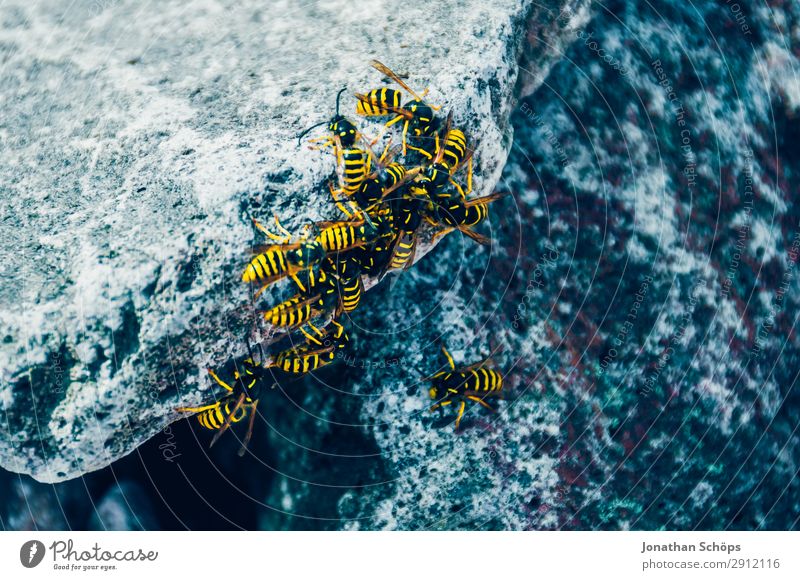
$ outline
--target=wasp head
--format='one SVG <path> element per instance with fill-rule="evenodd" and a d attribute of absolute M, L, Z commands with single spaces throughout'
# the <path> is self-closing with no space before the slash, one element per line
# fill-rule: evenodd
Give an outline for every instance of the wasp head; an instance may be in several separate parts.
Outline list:
<path fill-rule="evenodd" d="M 328 128 L 331 134 L 338 137 L 343 147 L 351 147 L 355 144 L 358 134 L 356 126 L 350 121 L 343 116 L 338 114 L 332 118 L 328 125 Z"/>

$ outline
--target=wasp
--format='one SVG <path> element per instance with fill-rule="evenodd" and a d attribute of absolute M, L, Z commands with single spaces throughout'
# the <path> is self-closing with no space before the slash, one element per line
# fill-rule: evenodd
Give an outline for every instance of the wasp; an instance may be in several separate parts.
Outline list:
<path fill-rule="evenodd" d="M 313 143 L 322 143 L 319 145 L 315 145 L 315 148 L 320 149 L 337 145 L 337 138 L 339 147 L 353 147 L 360 135 L 357 127 L 340 113 L 340 96 L 347 90 L 346 87 L 337 92 L 336 103 L 336 112 L 333 118 L 328 121 L 323 121 L 307 128 L 298 135 L 298 145 L 302 138 L 312 130 L 317 127 L 327 124 L 327 128 L 331 135 L 326 137 L 317 138 L 310 141 Z"/>
<path fill-rule="evenodd" d="M 319 149 L 333 147 L 337 162 L 337 166 L 341 168 L 340 185 L 340 190 L 347 195 L 351 195 L 357 191 L 366 177 L 370 172 L 371 157 L 368 151 L 357 147 L 356 142 L 363 137 L 354 124 L 346 118 L 340 114 L 340 97 L 347 88 L 343 88 L 336 96 L 336 114 L 328 121 L 321 122 L 306 129 L 298 135 L 298 144 L 310 130 L 327 123 L 327 127 L 331 134 L 329 136 L 312 139 L 311 143 L 319 143 L 312 148 Z"/>
<path fill-rule="evenodd" d="M 321 295 L 316 295 L 309 297 L 305 296 L 302 292 L 271 308 L 263 313 L 265 320 L 275 327 L 283 327 L 294 328 L 321 314 L 321 310 L 317 307 L 321 299 Z"/>
<path fill-rule="evenodd" d="M 376 60 L 372 60 L 371 65 L 396 83 L 411 96 L 412 100 L 400 105 L 400 92 L 393 89 L 374 89 L 364 94 L 356 94 L 358 100 L 356 112 L 361 115 L 369 117 L 396 114 L 395 118 L 386 123 L 387 128 L 403 120 L 402 143 L 402 154 L 406 155 L 407 149 L 418 150 L 408 144 L 408 134 L 410 130 L 412 136 L 422 138 L 430 136 L 436 130 L 438 122 L 433 112 L 441 108 L 427 103 L 422 99 L 429 92 L 426 88 L 421 95 L 416 93 L 395 73 L 385 65 Z"/>
<path fill-rule="evenodd" d="M 322 228 L 315 238 L 322 247 L 326 253 L 332 253 L 343 252 L 358 247 L 363 247 L 377 235 L 377 229 L 374 223 L 366 216 L 361 219 L 333 222 L 320 222 L 316 224 Z"/>
<path fill-rule="evenodd" d="M 362 295 L 365 291 L 359 265 L 355 259 L 342 257 L 336 259 L 335 266 L 336 269 L 335 276 L 338 282 L 337 286 L 339 302 L 339 308 L 343 311 L 348 313 L 354 311 L 360 303 Z"/>
<path fill-rule="evenodd" d="M 465 410 L 467 400 L 476 402 L 490 410 L 494 410 L 483 400 L 487 397 L 499 395 L 503 387 L 503 375 L 495 369 L 485 367 L 492 363 L 490 358 L 471 365 L 457 368 L 450 353 L 443 346 L 442 350 L 448 361 L 451 370 L 438 372 L 430 378 L 432 385 L 429 390 L 430 398 L 438 401 L 428 410 L 432 411 L 458 402 L 459 407 L 454 429 L 458 429 Z"/>
<path fill-rule="evenodd" d="M 451 197 L 449 201 L 437 204 L 433 210 L 436 220 L 427 219 L 434 225 L 445 225 L 445 227 L 434 234 L 432 241 L 439 237 L 447 234 L 454 230 L 460 231 L 482 245 L 490 245 L 490 239 L 474 231 L 472 227 L 485 220 L 488 215 L 488 204 L 505 197 L 506 193 L 496 193 L 466 201 Z"/>
<path fill-rule="evenodd" d="M 426 206 L 427 196 L 424 191 L 411 186 L 394 201 L 393 213 L 395 217 L 394 224 L 397 231 L 397 235 L 391 248 L 390 255 L 386 270 L 395 269 L 407 269 L 413 264 L 416 248 L 416 232 L 422 220 L 423 212 Z"/>
<path fill-rule="evenodd" d="M 250 418 L 247 431 L 238 454 L 243 457 L 252 435 L 257 406 L 263 384 L 269 375 L 266 371 L 266 367 L 255 361 L 251 351 L 250 357 L 243 361 L 242 372 L 235 371 L 233 385 L 229 384 L 222 380 L 214 371 L 209 369 L 208 373 L 218 385 L 227 391 L 226 396 L 212 404 L 196 407 L 179 407 L 175 411 L 196 413 L 198 421 L 205 429 L 218 430 L 209 445 L 213 446 L 225 431 L 234 423 L 240 422 L 249 414 Z"/>
<path fill-rule="evenodd" d="M 242 275 L 242 280 L 247 283 L 261 282 L 262 286 L 256 294 L 257 298 L 269 285 L 281 279 L 289 277 L 299 286 L 304 288 L 297 276 L 298 272 L 305 270 L 324 259 L 326 252 L 322 244 L 315 240 L 302 239 L 294 243 L 290 243 L 292 236 L 280 223 L 276 214 L 274 218 L 277 226 L 284 235 L 280 236 L 274 234 L 257 221 L 253 220 L 256 227 L 277 244 L 261 246 L 256 250 L 257 254 L 249 263 Z"/>
<path fill-rule="evenodd" d="M 269 367 L 275 367 L 285 372 L 295 374 L 305 374 L 313 371 L 334 361 L 336 356 L 336 352 L 346 347 L 350 340 L 343 325 L 333 319 L 325 328 L 319 328 L 309 322 L 299 329 L 306 337 L 305 344 L 280 352 Z"/>
<path fill-rule="evenodd" d="M 326 347 L 318 349 L 312 349 L 305 346 L 300 346 L 283 351 L 278 354 L 271 366 L 278 368 L 287 373 L 302 375 L 315 370 L 332 362 L 335 358 L 334 347 Z"/>
<path fill-rule="evenodd" d="M 418 181 L 427 191 L 429 195 L 434 201 L 448 200 L 453 196 L 444 189 L 449 185 L 453 185 L 460 195 L 461 199 L 465 199 L 472 191 L 473 166 L 472 161 L 473 150 L 468 148 L 466 135 L 459 129 L 452 128 L 452 113 L 449 113 L 443 131 L 443 139 L 439 139 L 438 132 L 435 136 L 433 153 L 421 151 L 430 160 L 430 164 L 424 168 Z M 461 185 L 453 179 L 453 175 L 465 162 L 468 166 L 467 179 L 467 191 L 465 192 Z"/>

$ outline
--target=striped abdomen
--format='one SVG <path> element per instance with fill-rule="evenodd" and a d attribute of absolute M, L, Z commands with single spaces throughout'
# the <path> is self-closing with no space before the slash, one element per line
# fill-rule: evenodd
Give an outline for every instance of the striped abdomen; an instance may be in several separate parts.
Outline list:
<path fill-rule="evenodd" d="M 265 320 L 274 326 L 285 327 L 289 327 L 304 323 L 309 320 L 319 312 L 311 305 L 317 300 L 298 295 L 287 300 L 264 312 L 264 316 Z"/>
<path fill-rule="evenodd" d="M 414 232 L 404 232 L 398 239 L 394 247 L 390 264 L 390 269 L 402 269 L 410 265 L 415 252 L 416 238 Z"/>
<path fill-rule="evenodd" d="M 380 89 L 374 89 L 359 98 L 356 107 L 357 114 L 368 117 L 373 116 L 384 116 L 392 113 L 387 107 L 396 109 L 400 107 L 401 101 L 401 93 L 396 90 L 388 88 L 382 88 Z"/>
<path fill-rule="evenodd" d="M 219 402 L 213 407 L 201 412 L 196 415 L 199 423 L 205 428 L 215 430 L 221 428 L 229 414 L 234 410 L 236 402 L 232 397 L 227 397 Z M 239 422 L 246 416 L 247 410 L 243 405 L 232 418 L 232 422 Z"/>
<path fill-rule="evenodd" d="M 326 227 L 317 235 L 316 240 L 321 243 L 326 252 L 334 252 L 343 251 L 362 244 L 366 241 L 364 224 L 355 225 L 351 222 L 340 222 Z"/>
<path fill-rule="evenodd" d="M 452 129 L 447 135 L 444 145 L 444 149 L 441 163 L 449 169 L 450 173 L 454 172 L 465 158 L 467 149 L 467 142 L 465 134 L 460 129 Z"/>
<path fill-rule="evenodd" d="M 446 211 L 439 212 L 443 222 L 453 227 L 466 226 L 473 226 L 484 220 L 488 215 L 488 204 L 483 204 L 467 205 L 458 200 L 454 200 L 446 207 Z"/>
<path fill-rule="evenodd" d="M 503 378 L 501 374 L 494 369 L 486 368 L 478 368 L 456 373 L 463 377 L 463 386 L 464 390 L 484 393 L 489 392 L 494 392 L 502 390 L 503 382 Z"/>
<path fill-rule="evenodd" d="M 395 185 L 403 179 L 407 172 L 405 167 L 399 163 L 391 163 L 384 168 L 387 188 Z"/>
<path fill-rule="evenodd" d="M 342 307 L 345 312 L 351 312 L 356 309 L 360 302 L 364 289 L 363 282 L 360 275 L 356 275 L 355 277 L 348 279 L 344 279 L 340 284 L 341 295 L 340 296 Z"/>
<path fill-rule="evenodd" d="M 290 349 L 279 353 L 275 361 L 274 365 L 285 372 L 295 374 L 304 374 L 312 371 L 333 361 L 335 357 L 334 351 L 322 353 L 314 352 L 310 354 L 304 346 L 300 348 Z"/>
<path fill-rule="evenodd" d="M 355 148 L 344 149 L 342 153 L 343 165 L 343 190 L 346 195 L 353 195 L 359 190 L 369 171 L 368 162 L 369 157 L 365 151 Z"/>
<path fill-rule="evenodd" d="M 243 282 L 253 282 L 259 280 L 274 280 L 288 276 L 288 266 L 285 255 L 283 250 L 276 246 L 256 256 L 251 261 L 246 268 L 242 276 Z"/>

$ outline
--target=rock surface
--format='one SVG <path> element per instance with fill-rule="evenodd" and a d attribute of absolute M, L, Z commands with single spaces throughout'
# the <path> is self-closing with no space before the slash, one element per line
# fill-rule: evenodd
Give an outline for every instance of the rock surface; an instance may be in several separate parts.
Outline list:
<path fill-rule="evenodd" d="M 3 528 L 85 526 L 91 506 L 107 496 L 109 507 L 122 505 L 115 479 L 136 480 L 155 506 L 159 527 L 179 529 L 796 529 L 800 520 L 800 447 L 798 441 L 800 345 L 796 331 L 800 284 L 795 243 L 800 228 L 798 30 L 800 13 L 795 5 L 771 6 L 756 1 L 728 4 L 709 1 L 688 3 L 595 3 L 593 13 L 574 5 L 550 26 L 535 10 L 528 26 L 527 70 L 514 80 L 518 92 L 531 94 L 511 118 L 514 140 L 500 185 L 515 195 L 497 203 L 488 226 L 495 243 L 490 252 L 452 234 L 410 271 L 376 287 L 353 317 L 353 347 L 345 361 L 270 394 L 248 456 L 238 460 L 236 437 L 225 437 L 209 452 L 207 434 L 186 420 L 172 425 L 111 467 L 52 487 L 0 471 L 0 492 L 11 504 L 0 512 Z M 505 401 L 496 401 L 497 414 L 470 408 L 460 433 L 454 434 L 451 415 L 428 414 L 424 378 L 445 364 L 438 347 L 445 342 L 459 362 L 473 362 L 502 347 L 493 357 L 508 374 Z M 199 332 L 185 340 L 206 345 L 212 340 Z M 229 222 L 246 231 L 244 217 Z M 199 376 L 201 361 L 185 372 Z"/>
<path fill-rule="evenodd" d="M 506 160 L 518 67 L 529 29 L 558 38 L 558 11 L 571 2 L 405 3 L 401 11 L 390 3 L 333 1 L 307 4 L 207 1 L 199 3 L 164 2 L 154 11 L 137 2 L 75 1 L 66 8 L 55 2 L 5 2 L 0 10 L 2 107 L 0 177 L 2 269 L 0 273 L 0 394 L 6 423 L 0 437 L 0 466 L 51 483 L 99 469 L 131 451 L 177 418 L 174 406 L 212 397 L 205 371 L 243 353 L 243 337 L 252 317 L 247 288 L 237 280 L 250 245 L 259 241 L 248 219 L 279 213 L 285 226 L 296 231 L 308 221 L 336 216 L 323 185 L 334 169 L 331 157 L 296 145 L 297 132 L 332 115 L 335 93 L 345 85 L 352 91 L 376 86 L 381 80 L 367 62 L 374 57 L 409 75 L 412 86 L 431 86 L 430 99 L 453 111 L 456 121 L 477 139 L 475 191 L 477 196 L 492 190 Z M 549 44 L 529 49 L 526 58 L 547 59 Z"/>

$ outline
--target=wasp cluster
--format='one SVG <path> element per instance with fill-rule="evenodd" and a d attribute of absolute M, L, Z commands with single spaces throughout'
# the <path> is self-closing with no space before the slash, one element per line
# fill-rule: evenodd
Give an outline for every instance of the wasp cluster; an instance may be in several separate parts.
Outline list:
<path fill-rule="evenodd" d="M 314 128 L 325 125 L 329 134 L 309 140 L 312 150 L 331 150 L 336 160 L 336 178 L 327 186 L 333 201 L 342 213 L 341 220 L 311 223 L 297 238 L 283 227 L 276 215 L 274 231 L 254 220 L 255 225 L 269 240 L 248 264 L 242 276 L 243 282 L 260 285 L 255 298 L 276 281 L 288 279 L 296 291 L 290 298 L 261 312 L 264 320 L 273 327 L 302 337 L 299 343 L 257 363 L 252 352 L 230 385 L 212 373 L 217 383 L 229 393 L 221 400 L 211 405 L 178 409 L 196 413 L 202 426 L 219 430 L 217 437 L 234 422 L 244 419 L 250 410 L 250 426 L 244 445 L 250 437 L 260 388 L 275 369 L 298 376 L 332 363 L 348 344 L 346 318 L 360 305 L 364 292 L 364 277 L 382 279 L 389 271 L 409 268 L 414 263 L 418 230 L 425 221 L 434 231 L 433 240 L 457 229 L 483 245 L 490 240 L 472 229 L 487 218 L 489 204 L 500 197 L 499 193 L 471 200 L 473 167 L 472 150 L 465 132 L 453 125 L 451 113 L 444 118 L 437 107 L 424 100 L 428 89 L 418 94 L 387 66 L 373 60 L 371 65 L 409 95 L 404 102 L 401 90 L 385 87 L 354 94 L 358 116 L 386 121 L 380 135 L 369 138 L 339 111 L 344 88 L 337 94 L 335 116 L 308 129 L 298 136 L 299 142 Z M 484 402 L 474 391 L 499 392 L 503 378 L 482 363 L 458 369 L 447 354 L 453 372 L 435 375 L 431 396 L 442 390 L 442 398 L 434 407 L 446 406 L 457 399 L 461 401 L 458 421 L 463 413 L 465 398 Z"/>

